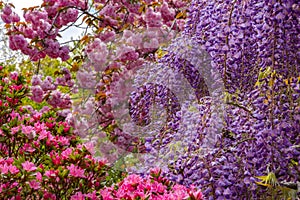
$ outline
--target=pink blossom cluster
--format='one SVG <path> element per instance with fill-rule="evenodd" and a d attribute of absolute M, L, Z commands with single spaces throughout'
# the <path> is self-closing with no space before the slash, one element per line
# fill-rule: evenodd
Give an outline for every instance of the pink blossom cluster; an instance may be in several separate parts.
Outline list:
<path fill-rule="evenodd" d="M 106 44 L 103 42 L 98 38 L 96 38 L 92 43 L 88 44 L 85 50 L 85 54 L 86 53 L 89 60 L 93 66 L 95 71 L 97 72 L 102 71 L 105 69 L 103 68 L 106 64 L 108 56 L 108 52 Z"/>
<path fill-rule="evenodd" d="M 165 200 L 170 200 L 181 199 L 179 200 L 187 199 L 202 200 L 203 198 L 202 193 L 194 188 L 187 188 L 184 186 L 176 184 L 174 185 L 166 179 L 160 176 L 161 171 L 158 169 L 152 169 L 151 175 L 143 178 L 141 176 L 134 174 L 127 176 L 124 180 L 117 184 L 103 189 L 100 192 L 103 198 L 107 200 L 124 199 L 139 199 L 160 200 L 164 199 Z"/>
<path fill-rule="evenodd" d="M 90 67 L 84 67 L 80 70 L 79 70 L 77 75 L 79 79 L 80 84 L 85 88 L 85 84 L 95 81 L 95 74 L 99 72 L 101 73 L 106 70 L 110 68 L 122 68 L 120 69 L 129 68 L 132 66 L 138 67 L 145 61 L 144 57 L 147 57 L 147 54 L 153 53 L 159 48 L 161 44 L 164 44 L 171 40 L 175 35 L 174 31 L 167 32 L 164 28 L 157 28 L 153 27 L 151 28 L 141 29 L 138 31 L 130 30 L 126 30 L 121 34 L 115 35 L 114 32 L 110 31 L 101 34 L 91 42 L 87 46 L 85 50 L 85 54 L 88 59 L 85 61 L 85 65 Z M 111 43 L 113 39 L 115 48 L 111 48 Z M 87 80 L 89 81 L 82 81 Z"/>
<path fill-rule="evenodd" d="M 3 21 L 3 22 L 8 24 L 13 22 L 14 23 L 15 23 L 20 21 L 20 17 L 14 12 L 12 10 L 10 6 L 9 5 L 5 5 L 3 9 L 2 10 L 3 13 L 1 14 L 1 18 Z"/>
<path fill-rule="evenodd" d="M 67 94 L 63 94 L 59 91 L 56 91 L 52 92 L 50 97 L 49 98 L 47 102 L 52 106 L 55 108 L 70 108 L 71 106 L 71 99 L 69 95 Z"/>
<path fill-rule="evenodd" d="M 14 50 L 21 50 L 25 55 L 29 55 L 32 61 L 36 61 L 43 58 L 47 55 L 52 58 L 60 58 L 64 61 L 69 60 L 69 48 L 66 46 L 62 46 L 57 42 L 58 33 L 71 23 L 76 22 L 80 14 L 85 13 L 86 22 L 90 28 L 98 28 L 93 37 L 99 38 L 104 42 L 112 41 L 117 33 L 122 33 L 125 29 L 155 28 L 161 28 L 169 33 L 169 29 L 178 30 L 183 30 L 183 26 L 184 19 L 177 17 L 178 13 L 184 13 L 188 2 L 182 0 L 176 1 L 167 1 L 160 3 L 156 1 L 135 2 L 114 0 L 109 2 L 99 1 L 95 1 L 89 5 L 87 1 L 81 0 L 74 0 L 70 1 L 60 0 L 56 1 L 50 0 L 44 0 L 42 6 L 23 10 L 25 22 L 20 22 L 19 17 L 13 12 L 9 4 L 5 5 L 1 16 L 4 22 L 11 25 L 8 29 L 9 40 L 10 48 Z M 107 49 L 106 51 L 103 43 L 100 47 L 98 43 L 99 48 L 92 51 L 88 51 L 87 56 L 94 64 L 97 63 L 96 70 L 102 69 L 107 56 Z M 135 51 L 121 50 L 117 51 L 127 55 L 117 55 L 116 57 L 121 59 L 121 61 L 135 60 L 139 57 L 143 57 L 143 54 L 138 54 Z M 142 48 L 157 48 L 160 42 L 150 38 Z M 100 10 L 95 14 L 89 11 L 92 10 Z"/>
<path fill-rule="evenodd" d="M 76 77 L 79 87 L 85 89 L 95 89 L 96 83 L 96 74 L 95 72 L 91 70 L 86 70 L 82 69 L 77 72 Z"/>
<path fill-rule="evenodd" d="M 67 11 L 70 6 L 70 8 L 74 7 L 81 10 L 85 10 L 88 8 L 88 4 L 86 1 L 82 0 L 68 0 L 70 1 L 64 0 L 44 0 L 43 3 L 43 5 L 50 18 L 56 18 L 54 17 L 65 18 L 69 18 L 74 20 L 74 14 L 75 16 L 77 12 L 71 11 L 73 12 Z M 66 9 L 61 16 L 57 16 L 61 14 L 60 11 L 60 9 L 64 9 L 65 8 Z M 69 20 L 67 19 L 59 19 L 58 21 Z"/>
<path fill-rule="evenodd" d="M 164 25 L 171 28 L 175 30 L 176 29 L 182 31 L 184 27 L 183 26 L 185 20 L 180 17 L 179 13 L 183 13 L 185 12 L 185 8 L 187 5 L 188 1 L 177 0 L 171 1 L 173 0 L 167 0 L 160 3 L 159 6 L 155 7 L 155 10 L 151 9 L 148 9 L 143 17 L 143 19 L 146 23 L 147 28 L 148 27 L 160 27 Z M 151 3 L 156 2 L 150 0 Z"/>
<path fill-rule="evenodd" d="M 5 158 L 0 158 L 0 170 L 1 174 L 6 175 L 4 174 L 12 173 L 10 174 L 15 174 L 19 172 L 19 169 L 15 166 L 13 164 L 13 160 L 14 162 L 13 158 L 3 159 Z"/>
<path fill-rule="evenodd" d="M 163 3 L 160 10 L 162 19 L 163 19 L 165 23 L 167 23 L 173 20 L 175 15 L 175 9 L 171 7 L 171 9 L 168 3 L 167 2 L 163 2 Z"/>
<path fill-rule="evenodd" d="M 100 7 L 105 5 L 103 9 L 98 14 L 103 17 L 103 21 L 99 22 L 99 27 L 105 27 L 108 25 L 117 29 L 119 28 L 120 23 L 118 23 L 118 19 L 125 19 L 127 24 L 131 24 L 138 23 L 138 26 L 151 27 L 160 27 L 164 25 L 170 27 L 172 26 L 172 22 L 175 18 L 177 13 L 183 10 L 187 5 L 187 1 L 177 0 L 179 1 L 174 0 L 174 1 L 167 0 L 159 3 L 157 1 L 149 0 L 142 2 L 137 2 L 123 1 L 121 4 L 119 0 L 108 1 L 110 2 L 100 1 L 94 1 L 94 7 Z M 182 19 L 177 19 L 173 28 L 179 27 L 177 23 L 181 23 Z M 129 13 L 119 12 L 123 5 Z M 143 13 L 142 8 L 145 8 L 145 13 Z"/>
<path fill-rule="evenodd" d="M 10 121 L 11 121 L 17 118 L 20 121 L 26 120 L 29 117 L 33 117 L 29 121 L 33 125 L 26 125 L 22 124 L 15 126 L 11 127 L 11 132 L 8 134 L 14 137 L 20 135 L 20 134 L 31 140 L 34 139 L 34 141 L 32 144 L 28 143 L 24 143 L 23 146 L 19 146 L 19 154 L 22 155 L 27 153 L 31 153 L 36 152 L 43 142 L 47 146 L 52 146 L 56 148 L 61 148 L 70 145 L 70 138 L 61 135 L 53 136 L 50 132 L 57 126 L 60 128 L 62 133 L 67 133 L 70 129 L 70 125 L 65 122 L 60 122 L 56 123 L 52 122 L 41 123 L 40 120 L 42 113 L 38 112 L 32 116 L 24 115 L 20 116 L 20 114 L 13 111 L 10 117 L 11 117 Z M 50 118 L 49 120 L 54 120 Z"/>
<path fill-rule="evenodd" d="M 5 76 L 0 77 L 0 83 L 1 81 L 0 88 L 0 92 L 4 92 L 6 88 L 7 89 L 9 90 L 9 93 L 4 95 L 4 99 L 0 99 L 0 110 L 9 109 L 10 107 L 14 107 L 21 103 L 20 102 L 16 95 L 13 94 L 20 93 L 21 93 L 22 90 L 27 90 L 27 86 L 23 84 L 22 85 L 19 81 L 20 76 L 19 76 L 18 72 L 14 71 L 9 74 L 9 77 L 5 77 Z M 0 71 L 3 69 L 2 65 L 1 67 L 0 65 Z M 0 121 L 1 123 L 1 119 Z"/>
<path fill-rule="evenodd" d="M 118 9 L 119 11 L 121 7 L 122 9 L 122 4 L 118 3 L 113 2 L 115 1 L 110 1 L 108 4 L 108 6 L 105 6 L 99 13 L 99 15 L 103 17 L 103 19 L 100 23 L 99 21 L 99 27 L 104 27 L 109 26 L 116 27 L 117 29 L 118 25 L 118 20 L 116 19 L 120 18 L 123 19 L 124 17 L 124 13 L 118 13 Z M 97 7 L 97 5 L 99 6 L 104 4 L 96 4 Z M 130 14 L 128 15 L 130 16 Z M 132 17 L 128 17 L 130 18 Z"/>
<path fill-rule="evenodd" d="M 57 108 L 70 108 L 71 106 L 71 100 L 69 95 L 67 94 L 63 94 L 58 90 L 57 89 L 58 86 L 65 86 L 71 88 L 74 86 L 74 80 L 72 80 L 71 74 L 69 70 L 65 68 L 61 70 L 63 75 L 62 77 L 57 77 L 54 83 L 52 77 L 48 76 L 42 81 L 41 76 L 39 75 L 34 75 L 32 78 L 31 82 L 32 86 L 31 88 L 32 94 L 31 99 L 36 102 L 41 103 L 47 96 L 47 101 L 52 107 Z"/>
<path fill-rule="evenodd" d="M 156 27 L 158 28 L 162 26 L 162 17 L 160 12 L 156 12 L 151 8 L 149 8 L 146 12 L 144 20 L 146 21 L 147 27 Z"/>
<path fill-rule="evenodd" d="M 183 30 L 182 22 L 185 20 L 176 18 L 177 14 L 184 11 L 187 4 L 187 1 L 175 1 L 167 1 L 163 3 L 159 3 L 156 1 L 134 2 L 114 0 L 109 2 L 99 1 L 94 1 L 93 7 L 100 10 L 95 21 L 97 23 L 98 31 L 94 34 L 95 39 L 89 40 L 90 41 L 85 50 L 86 57 L 88 58 L 87 62 L 94 67 L 96 72 L 101 72 L 112 66 L 120 64 L 120 68 L 128 67 L 131 65 L 141 64 L 140 60 L 145 60 L 148 56 L 148 54 L 153 54 L 161 45 L 169 42 L 174 37 L 176 30 Z M 79 72 L 81 77 L 83 76 L 83 71 Z"/>
<path fill-rule="evenodd" d="M 85 9 L 87 4 L 83 1 L 45 1 L 43 5 L 45 9 L 28 9 L 24 11 L 24 16 L 25 22 L 15 23 L 21 21 L 18 15 L 12 11 L 9 5 L 6 4 L 1 15 L 2 20 L 7 24 L 14 23 L 8 30 L 9 40 L 9 45 L 12 50 L 20 50 L 24 55 L 29 55 L 31 60 L 36 61 L 43 58 L 47 55 L 54 59 L 59 57 L 64 61 L 69 60 L 69 50 L 68 46 L 61 46 L 56 40 L 60 29 L 68 24 L 77 20 L 78 14 L 78 9 Z M 70 8 L 75 7 L 77 8 Z"/>

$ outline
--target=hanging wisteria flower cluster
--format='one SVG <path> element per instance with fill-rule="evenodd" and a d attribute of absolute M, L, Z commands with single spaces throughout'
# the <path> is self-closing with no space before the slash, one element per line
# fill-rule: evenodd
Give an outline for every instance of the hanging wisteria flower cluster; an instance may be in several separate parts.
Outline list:
<path fill-rule="evenodd" d="M 213 59 L 212 67 L 221 73 L 225 89 L 224 98 L 226 105 L 226 112 L 223 119 L 223 128 L 213 133 L 219 138 L 208 155 L 201 153 L 201 148 L 191 150 L 177 160 L 170 161 L 170 169 L 169 176 L 182 183 L 189 184 L 195 184 L 204 189 L 204 194 L 211 199 L 248 199 L 267 198 L 270 194 L 256 184 L 259 179 L 255 178 L 273 172 L 280 181 L 286 181 L 299 182 L 299 175 L 300 171 L 298 163 L 300 158 L 299 145 L 300 141 L 299 132 L 299 80 L 299 39 L 299 4 L 295 1 L 208 1 L 193 1 L 190 10 L 190 14 L 184 34 L 192 38 L 200 45 L 204 46 Z M 210 124 L 202 123 L 202 135 Z M 176 58 L 182 52 L 175 52 L 172 57 Z M 169 63 L 179 64 L 170 59 Z M 197 152 L 194 157 L 193 152 Z"/>

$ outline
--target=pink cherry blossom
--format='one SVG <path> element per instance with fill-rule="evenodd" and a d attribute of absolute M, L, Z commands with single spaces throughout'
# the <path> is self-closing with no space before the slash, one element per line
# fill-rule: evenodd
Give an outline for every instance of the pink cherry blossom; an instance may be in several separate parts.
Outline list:
<path fill-rule="evenodd" d="M 11 15 L 1 14 L 1 18 L 3 21 L 3 22 L 8 24 L 12 22 L 12 16 Z"/>
<path fill-rule="evenodd" d="M 153 11 L 153 10 L 154 9 L 150 8 L 146 10 L 145 20 L 147 24 L 147 27 L 161 27 L 162 25 L 162 18 L 160 13 L 158 12 Z"/>
<path fill-rule="evenodd" d="M 65 46 L 61 47 L 61 48 L 59 52 L 60 55 L 58 56 L 60 57 L 62 61 L 66 61 L 70 58 L 69 53 L 70 51 L 68 46 Z"/>
<path fill-rule="evenodd" d="M 2 10 L 2 12 L 6 15 L 10 15 L 12 12 L 12 10 L 10 6 L 6 5 L 5 5 Z"/>
<path fill-rule="evenodd" d="M 88 45 L 86 49 L 86 53 L 92 65 L 94 66 L 95 70 L 96 71 L 98 72 L 103 70 L 107 60 L 108 54 L 107 45 L 98 38 L 96 38 L 93 42 Z"/>
<path fill-rule="evenodd" d="M 32 92 L 32 96 L 31 98 L 32 100 L 37 102 L 40 103 L 41 103 L 43 99 L 43 95 L 44 93 L 42 89 L 39 85 L 35 85 L 37 86 L 32 86 L 31 88 Z"/>
<path fill-rule="evenodd" d="M 91 89 L 95 89 L 96 83 L 95 74 L 93 72 L 83 71 L 81 70 L 77 72 L 77 77 L 76 77 L 78 81 L 79 86 L 82 88 Z"/>
<path fill-rule="evenodd" d="M 10 40 L 9 40 L 12 45 L 16 47 L 14 48 L 21 49 L 22 49 L 28 45 L 28 43 L 25 38 L 24 36 L 19 34 L 20 35 L 14 35 L 10 36 Z"/>
<path fill-rule="evenodd" d="M 169 8 L 168 3 L 166 2 L 164 2 L 161 8 L 161 15 L 164 21 L 170 21 L 174 19 L 175 15 L 175 10 L 173 8 Z"/>

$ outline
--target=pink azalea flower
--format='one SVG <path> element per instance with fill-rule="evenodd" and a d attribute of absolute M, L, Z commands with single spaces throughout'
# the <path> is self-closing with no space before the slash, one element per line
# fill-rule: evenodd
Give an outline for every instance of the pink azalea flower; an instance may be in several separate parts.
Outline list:
<path fill-rule="evenodd" d="M 96 191 L 93 191 L 93 193 L 89 193 L 84 196 L 92 200 L 99 200 L 99 198 L 97 196 Z"/>
<path fill-rule="evenodd" d="M 71 200 L 85 200 L 85 194 L 84 196 L 81 192 L 77 192 L 76 194 L 71 196 Z"/>
<path fill-rule="evenodd" d="M 10 76 L 12 80 L 17 80 L 18 78 L 18 72 L 14 71 L 15 72 L 11 72 Z M 24 36 L 20 35 L 16 35 L 13 37 L 19 37 L 24 38 Z"/>
<path fill-rule="evenodd" d="M 18 113 L 13 110 L 12 111 L 10 114 L 10 117 L 11 115 L 12 119 L 15 119 L 17 116 L 19 120 L 20 118 L 20 117 L 19 113 Z"/>
<path fill-rule="evenodd" d="M 49 170 L 45 172 L 45 177 L 46 175 L 49 179 L 50 178 L 56 177 L 56 174 L 54 170 Z"/>
<path fill-rule="evenodd" d="M 154 176 L 156 176 L 160 175 L 161 171 L 162 170 L 158 167 L 156 167 L 151 169 L 150 170 L 150 174 Z"/>
<path fill-rule="evenodd" d="M 84 170 L 79 167 L 74 165 L 75 164 L 70 164 L 72 165 L 67 167 L 70 171 L 69 175 L 73 176 L 74 177 L 78 177 L 85 178 L 84 171 Z"/>
<path fill-rule="evenodd" d="M 11 158 L 8 158 L 5 160 L 8 165 L 12 164 L 14 161 L 14 159 L 10 157 Z"/>
<path fill-rule="evenodd" d="M 40 187 L 40 183 L 34 180 L 33 180 L 28 183 L 31 188 L 35 190 L 39 189 Z"/>
<path fill-rule="evenodd" d="M 53 150 L 50 154 L 50 156 L 54 165 L 60 165 L 61 163 L 61 159 L 59 155 L 57 154 L 59 153 L 54 153 Z"/>
<path fill-rule="evenodd" d="M 19 170 L 16 166 L 12 165 L 10 165 L 9 168 L 9 170 L 11 174 L 15 174 L 19 172 Z"/>
<path fill-rule="evenodd" d="M 34 128 L 35 127 L 29 126 L 24 126 L 22 123 L 22 132 L 26 135 L 27 135 L 28 138 L 34 138 L 36 134 Z"/>
<path fill-rule="evenodd" d="M 13 85 L 9 87 L 13 90 L 14 90 L 18 91 L 22 89 L 23 85 Z"/>
<path fill-rule="evenodd" d="M 151 189 L 153 192 L 164 193 L 164 191 L 166 188 L 167 187 L 161 184 L 162 183 L 155 182 L 152 184 L 152 188 Z"/>
<path fill-rule="evenodd" d="M 13 135 L 18 132 L 20 128 L 19 127 L 19 126 L 15 127 L 12 127 L 11 130 L 11 134 Z"/>
<path fill-rule="evenodd" d="M 34 119 L 38 121 L 34 123 L 34 127 L 36 132 L 40 132 L 45 129 L 46 129 L 46 127 L 44 123 L 42 123 L 39 121 L 41 116 L 42 116 L 42 113 L 35 113 L 33 117 L 34 118 L 36 118 Z"/>
<path fill-rule="evenodd" d="M 68 159 L 70 155 L 71 155 L 73 150 L 70 148 L 68 148 L 61 153 L 62 159 Z"/>
<path fill-rule="evenodd" d="M 42 181 L 42 174 L 39 172 L 37 172 L 36 177 L 37 180 Z"/>
<path fill-rule="evenodd" d="M 48 137 L 48 134 L 50 134 L 48 131 L 44 130 L 42 130 L 39 135 L 38 140 L 42 140 Z"/>
<path fill-rule="evenodd" d="M 0 165 L 0 169 L 1 173 L 6 174 L 8 173 L 9 169 L 9 165 L 6 163 L 3 164 L 5 165 Z"/>
<path fill-rule="evenodd" d="M 103 198 L 103 199 L 108 200 L 114 200 L 111 195 L 112 190 L 110 189 L 112 188 L 105 188 L 101 190 L 100 193 Z"/>
<path fill-rule="evenodd" d="M 29 171 L 27 172 L 33 171 L 37 169 L 37 167 L 35 167 L 35 165 L 31 162 L 27 161 L 23 163 L 22 164 L 22 168 L 23 166 L 24 170 Z"/>
<path fill-rule="evenodd" d="M 30 152 L 31 153 L 35 151 L 36 149 L 31 146 L 31 144 L 26 143 L 26 145 L 25 143 L 23 147 L 24 151 Z"/>
<path fill-rule="evenodd" d="M 105 189 L 100 190 L 101 197 L 108 200 L 117 199 L 138 199 L 161 200 L 176 200 L 187 199 L 191 198 L 197 200 L 203 200 L 203 196 L 201 192 L 197 190 L 193 187 L 189 189 L 182 185 L 174 185 L 169 189 L 167 188 L 173 184 L 164 183 L 166 179 L 160 176 L 153 179 L 153 175 L 161 173 L 159 168 L 151 170 L 151 175 L 144 178 L 134 174 L 129 176 L 122 181 L 117 184 L 117 187 L 114 185 L 108 188 L 103 188 Z"/>
<path fill-rule="evenodd" d="M 61 145 L 67 146 L 71 143 L 69 143 L 69 139 L 65 137 L 61 136 L 58 138 L 58 142 L 62 144 Z"/>
<path fill-rule="evenodd" d="M 189 193 L 190 196 L 192 196 L 197 200 L 203 200 L 204 198 L 202 192 L 200 190 L 193 192 Z"/>
<path fill-rule="evenodd" d="M 130 175 L 126 178 L 124 179 L 124 183 L 129 184 L 133 186 L 139 184 L 141 181 L 142 183 L 142 178 L 140 176 L 133 174 L 131 175 Z"/>
<path fill-rule="evenodd" d="M 16 187 L 20 184 L 17 182 L 13 182 L 11 185 L 11 187 Z"/>
<path fill-rule="evenodd" d="M 56 200 L 56 198 L 55 194 L 50 194 L 52 193 L 45 192 L 44 195 L 44 199 L 47 199 Z"/>

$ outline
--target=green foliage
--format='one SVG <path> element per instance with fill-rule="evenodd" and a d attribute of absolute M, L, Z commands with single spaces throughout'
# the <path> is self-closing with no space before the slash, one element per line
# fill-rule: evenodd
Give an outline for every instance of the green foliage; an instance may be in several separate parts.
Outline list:
<path fill-rule="evenodd" d="M 283 186 L 279 183 L 274 173 L 272 171 L 265 176 L 259 176 L 257 177 L 260 181 L 255 182 L 260 186 L 267 189 L 267 194 L 270 195 L 266 198 L 272 200 L 279 199 L 283 199 L 287 200 L 296 199 L 297 194 L 297 190 Z"/>

